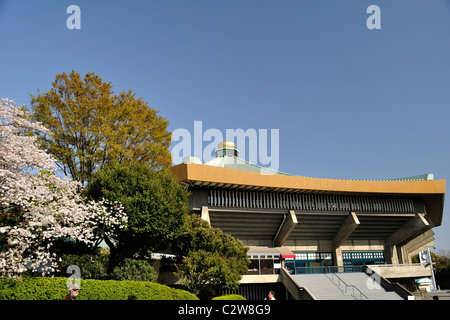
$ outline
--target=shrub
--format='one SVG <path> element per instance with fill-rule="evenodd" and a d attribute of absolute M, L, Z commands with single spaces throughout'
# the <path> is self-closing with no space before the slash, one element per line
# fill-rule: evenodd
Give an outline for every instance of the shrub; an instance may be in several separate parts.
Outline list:
<path fill-rule="evenodd" d="M 60 278 L 32 277 L 30 278 L 17 279 L 9 278 L 4 278 L 0 279 L 0 300 L 61 300 L 67 293 L 66 282 L 66 278 Z"/>
<path fill-rule="evenodd" d="M 145 260 L 128 259 L 124 259 L 122 263 L 114 268 L 111 274 L 111 279 L 118 280 L 148 281 L 157 282 L 157 273 L 149 262 Z"/>
<path fill-rule="evenodd" d="M 104 279 L 107 275 L 108 257 L 104 256 L 84 254 L 83 255 L 69 254 L 63 254 L 61 257 L 61 261 L 59 264 L 59 268 L 62 276 L 66 276 L 66 270 L 68 266 L 72 265 L 76 265 L 80 268 L 81 272 L 81 277 L 84 279 Z"/>
<path fill-rule="evenodd" d="M 224 295 L 213 298 L 212 300 L 247 300 L 246 298 L 240 295 L 234 294 L 227 294 L 229 295 Z"/>
<path fill-rule="evenodd" d="M 196 296 L 186 291 L 172 288 L 156 283 L 140 281 L 127 281 L 103 280 L 81 279 L 80 290 L 77 300 L 125 300 L 131 295 L 136 296 L 138 300 L 199 300 Z M 17 279 L 4 278 L 0 279 L 0 300 L 62 300 L 67 293 L 66 282 L 67 278 L 56 278 L 37 277 L 35 278 Z"/>

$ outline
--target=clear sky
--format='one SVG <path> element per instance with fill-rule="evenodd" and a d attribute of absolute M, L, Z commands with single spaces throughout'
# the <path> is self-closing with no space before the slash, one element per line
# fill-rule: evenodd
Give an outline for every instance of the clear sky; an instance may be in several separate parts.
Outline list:
<path fill-rule="evenodd" d="M 131 89 L 169 120 L 171 132 L 181 127 L 193 132 L 194 121 L 202 121 L 203 130 L 214 128 L 223 132 L 227 129 L 279 129 L 279 171 L 302 176 L 347 179 L 385 179 L 433 173 L 436 179 L 450 179 L 450 0 L 316 0 L 129 0 L 125 1 L 99 0 L 39 0 L 0 0 L 0 96 L 16 100 L 17 104 L 29 104 L 29 95 L 47 91 L 57 73 L 77 71 L 83 74 L 91 70 L 113 84 L 116 92 Z M 435 228 L 437 248 L 450 250 L 450 209 L 446 200 L 442 227 Z M 66 23 L 71 14 L 65 12 L 72 3 L 81 9 L 81 29 L 68 29 Z M 369 29 L 365 23 L 371 15 L 365 11 L 371 4 L 380 7 L 381 29 Z"/>

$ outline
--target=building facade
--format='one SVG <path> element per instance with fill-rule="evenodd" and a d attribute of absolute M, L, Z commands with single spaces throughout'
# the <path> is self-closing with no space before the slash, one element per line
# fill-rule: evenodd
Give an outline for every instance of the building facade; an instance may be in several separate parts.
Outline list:
<path fill-rule="evenodd" d="M 234 143 L 226 142 L 218 146 L 215 159 L 201 165 L 196 158 L 188 157 L 185 162 L 172 168 L 173 173 L 181 183 L 187 185 L 191 193 L 191 210 L 197 213 L 211 225 L 241 240 L 249 249 L 248 255 L 251 261 L 248 274 L 242 283 L 261 283 L 262 279 L 275 279 L 282 268 L 292 274 L 314 272 L 344 272 L 370 265 L 387 266 L 381 272 L 389 275 L 389 279 L 411 279 L 431 274 L 423 268 L 413 268 L 411 258 L 419 252 L 433 245 L 434 237 L 433 229 L 441 224 L 445 192 L 445 180 L 433 180 L 433 175 L 428 174 L 406 178 L 374 181 L 327 179 L 296 176 L 269 170 L 240 159 Z M 402 266 L 408 266 L 410 270 L 394 271 Z"/>

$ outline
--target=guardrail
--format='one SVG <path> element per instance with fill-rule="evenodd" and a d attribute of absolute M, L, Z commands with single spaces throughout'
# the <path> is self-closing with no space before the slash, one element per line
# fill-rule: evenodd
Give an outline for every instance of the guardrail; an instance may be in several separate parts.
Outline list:
<path fill-rule="evenodd" d="M 332 283 L 336 285 L 341 292 L 345 295 L 350 295 L 354 297 L 355 299 L 360 300 L 369 300 L 367 296 L 363 293 L 356 287 L 353 285 L 349 285 L 338 276 L 334 273 L 328 273 L 324 275 L 326 275 L 328 279 L 329 278 Z"/>
<path fill-rule="evenodd" d="M 392 279 L 395 278 L 418 277 L 425 277 L 432 276 L 431 269 L 429 265 L 425 264 L 416 263 L 414 264 L 401 264 L 395 265 L 391 264 L 375 265 L 371 265 L 367 266 L 368 270 L 374 271 L 383 277 Z"/>
<path fill-rule="evenodd" d="M 293 280 L 291 276 L 287 270 L 283 269 L 282 269 L 280 274 L 281 280 L 285 287 L 289 292 L 294 299 L 297 300 L 317 300 L 314 296 L 307 288 L 299 286 L 297 282 Z"/>
<path fill-rule="evenodd" d="M 289 274 L 317 274 L 340 273 L 364 272 L 366 266 L 323 266 L 319 267 L 298 267 L 294 269 L 288 270 Z"/>

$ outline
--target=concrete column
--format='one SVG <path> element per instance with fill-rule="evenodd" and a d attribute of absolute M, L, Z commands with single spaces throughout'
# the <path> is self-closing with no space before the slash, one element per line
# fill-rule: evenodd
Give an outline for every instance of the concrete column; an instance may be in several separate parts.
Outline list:
<path fill-rule="evenodd" d="M 360 224 L 360 222 L 355 212 L 350 212 L 350 213 L 345 220 L 336 234 L 333 240 L 333 244 L 334 248 L 333 253 L 333 260 L 336 266 L 343 266 L 343 258 L 342 253 L 341 246 L 348 238 L 352 233 Z"/>
<path fill-rule="evenodd" d="M 201 218 L 206 221 L 207 221 L 210 226 L 211 226 L 210 218 L 209 213 L 208 207 L 206 206 L 202 206 L 201 211 Z"/>
<path fill-rule="evenodd" d="M 393 244 L 397 244 L 405 242 L 421 234 L 428 229 L 432 227 L 424 215 L 425 214 L 418 213 L 415 217 L 410 220 L 406 223 L 399 229 L 392 234 L 387 238 L 387 242 Z"/>
<path fill-rule="evenodd" d="M 333 244 L 335 248 L 336 248 L 340 247 L 343 243 L 360 224 L 358 217 L 357 217 L 355 212 L 350 212 L 349 216 L 346 218 L 344 222 L 335 236 L 333 240 Z"/>
<path fill-rule="evenodd" d="M 343 266 L 343 262 L 342 251 L 341 247 L 336 247 L 338 248 L 334 248 L 333 253 L 333 260 L 336 266 Z"/>
<path fill-rule="evenodd" d="M 399 252 L 401 255 L 401 247 L 400 250 L 397 250 L 397 246 L 393 244 L 386 242 L 385 245 L 384 250 L 385 260 L 387 264 L 391 264 L 396 265 L 400 264 L 399 257 Z"/>
<path fill-rule="evenodd" d="M 281 247 L 290 234 L 294 229 L 298 222 L 296 216 L 295 212 L 291 209 L 288 214 L 286 214 L 285 218 L 282 223 L 273 241 L 274 248 L 275 247 Z"/>

